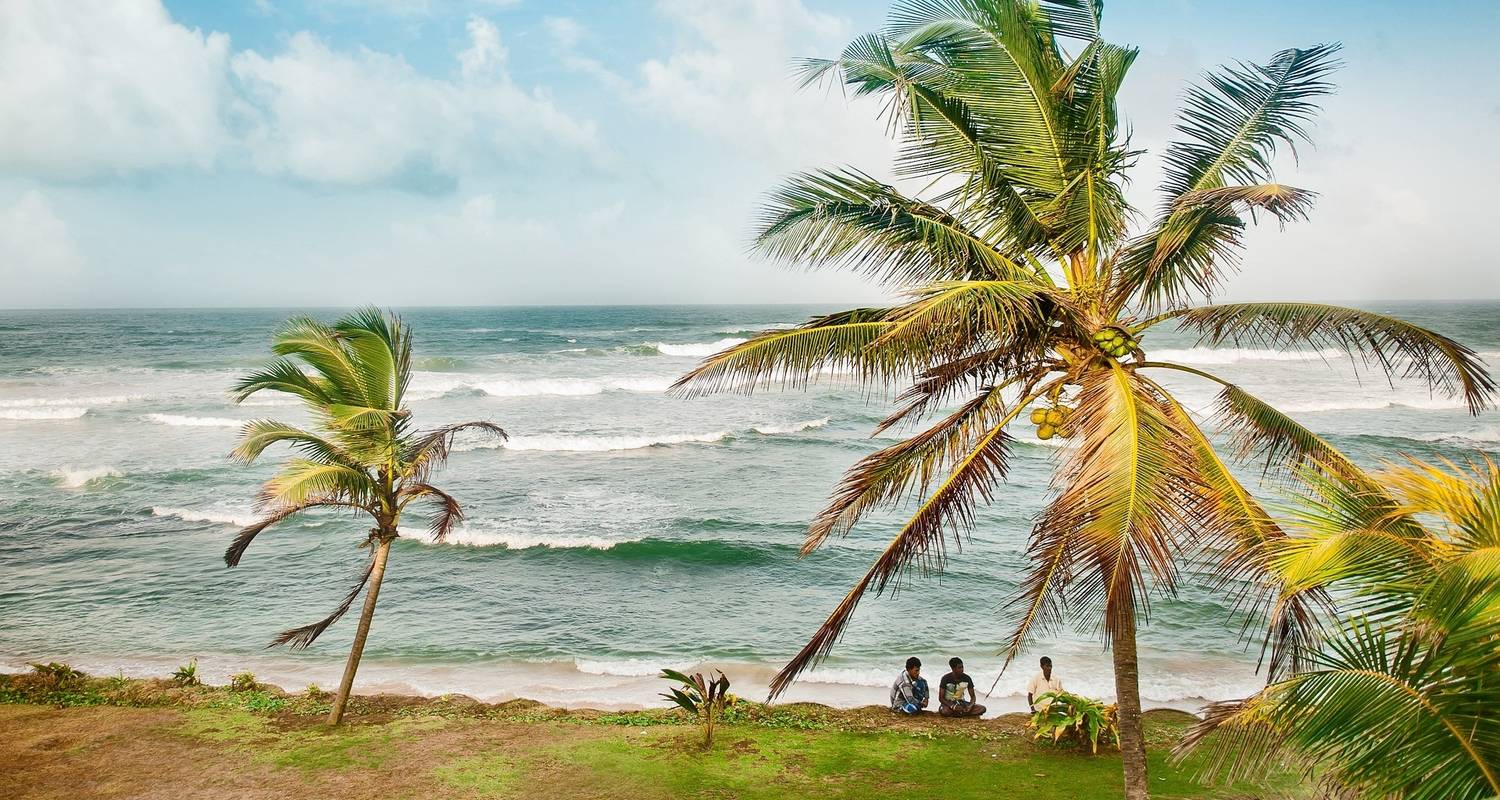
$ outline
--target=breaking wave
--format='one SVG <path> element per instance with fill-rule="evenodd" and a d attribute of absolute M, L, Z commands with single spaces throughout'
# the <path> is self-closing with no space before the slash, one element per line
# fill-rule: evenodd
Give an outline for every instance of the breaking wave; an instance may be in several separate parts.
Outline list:
<path fill-rule="evenodd" d="M 102 466 L 82 468 L 65 467 L 55 470 L 51 474 L 61 486 L 68 488 L 80 488 L 91 482 L 105 478 L 114 477 L 121 477 L 123 473 L 112 467 Z"/>
<path fill-rule="evenodd" d="M 151 512 L 155 517 L 174 518 L 188 522 L 200 522 L 213 523 L 237 527 L 244 527 L 253 523 L 256 519 L 247 511 L 212 509 L 198 509 L 163 507 L 152 507 Z"/>
<path fill-rule="evenodd" d="M 78 419 L 89 413 L 89 409 L 82 407 L 51 407 L 49 408 L 0 408 L 0 420 L 13 420 L 17 421 L 38 420 L 63 420 Z"/>
<path fill-rule="evenodd" d="M 829 423 L 830 419 L 824 416 L 824 418 L 784 424 L 761 424 L 752 426 L 751 431 L 764 435 L 771 435 L 795 433 L 806 430 L 824 427 Z"/>
<path fill-rule="evenodd" d="M 231 427 L 236 428 L 244 425 L 249 420 L 215 417 L 204 417 L 154 413 L 142 416 L 144 420 L 160 424 L 177 427 Z"/>
<path fill-rule="evenodd" d="M 748 339 L 736 337 L 722 338 L 716 342 L 702 343 L 682 343 L 678 344 L 659 342 L 647 342 L 642 346 L 655 348 L 661 355 L 686 357 L 703 357 L 711 355 L 729 347 L 744 343 Z"/>
<path fill-rule="evenodd" d="M 1148 351 L 1153 360 L 1201 364 L 1230 364 L 1251 361 L 1308 361 L 1340 359 L 1346 357 L 1342 351 L 1335 349 L 1326 349 L 1315 351 L 1295 350 L 1287 351 L 1270 349 L 1193 347 L 1185 349 L 1165 349 Z"/>

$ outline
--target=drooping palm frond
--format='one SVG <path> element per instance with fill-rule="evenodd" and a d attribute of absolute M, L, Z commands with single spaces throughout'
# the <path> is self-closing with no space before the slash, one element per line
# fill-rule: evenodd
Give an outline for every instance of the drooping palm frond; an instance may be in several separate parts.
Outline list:
<path fill-rule="evenodd" d="M 332 497 L 314 497 L 297 504 L 287 506 L 270 511 L 265 516 L 240 530 L 224 554 L 226 566 L 231 567 L 237 566 L 251 543 L 261 532 L 303 511 L 315 508 L 340 508 L 364 512 L 366 510 L 362 506 Z"/>
<path fill-rule="evenodd" d="M 413 483 L 403 487 L 397 496 L 401 499 L 397 507 L 404 510 L 410 502 L 421 500 L 430 500 L 437 505 L 436 511 L 429 518 L 429 531 L 434 542 L 439 543 L 445 542 L 447 536 L 455 526 L 463 520 L 464 513 L 458 501 L 451 495 L 429 484 L 423 483 Z"/>
<path fill-rule="evenodd" d="M 924 500 L 914 514 L 893 538 L 872 566 L 806 644 L 773 679 L 770 686 L 770 697 L 780 695 L 800 673 L 825 657 L 841 636 L 861 598 L 870 590 L 880 594 L 914 565 L 928 570 L 940 568 L 944 555 L 944 536 L 951 533 L 958 541 L 972 525 L 976 500 L 989 501 L 993 486 L 1007 471 L 1008 436 L 1004 430 L 1005 422 L 1016 413 L 1014 409 L 1003 420 L 972 440 L 943 480 Z"/>
<path fill-rule="evenodd" d="M 338 443 L 330 441 L 316 434 L 285 423 L 262 419 L 249 421 L 242 429 L 240 442 L 231 453 L 231 457 L 244 463 L 253 463 L 268 447 L 278 443 L 288 443 L 310 460 L 326 464 L 338 464 L 358 468 L 354 458 L 342 450 Z"/>
<path fill-rule="evenodd" d="M 375 564 L 375 557 L 373 552 L 358 580 L 336 608 L 327 616 L 313 623 L 284 631 L 277 635 L 267 647 L 273 647 L 288 644 L 292 650 L 306 649 L 329 627 L 339 620 L 349 609 L 364 589 L 370 578 Z"/>
<path fill-rule="evenodd" d="M 999 249 L 1001 242 L 987 240 L 947 209 L 905 196 L 895 188 L 857 171 L 846 170 L 801 173 L 792 177 L 769 197 L 754 235 L 754 249 L 768 257 L 819 267 L 823 266 L 849 268 L 891 285 L 912 286 L 935 280 L 1035 280 L 1035 272 Z"/>
<path fill-rule="evenodd" d="M 1207 558 L 1214 589 L 1234 597 L 1235 610 L 1243 617 L 1245 635 L 1257 621 L 1263 623 L 1265 632 L 1261 645 L 1261 663 L 1266 666 L 1269 681 L 1304 666 L 1301 662 L 1320 632 L 1319 613 L 1331 610 L 1332 602 L 1325 592 L 1316 589 L 1303 592 L 1285 590 L 1273 570 L 1272 560 L 1287 534 L 1255 497 L 1241 484 L 1188 411 L 1163 388 L 1143 377 L 1164 401 L 1167 414 L 1178 431 L 1183 434 L 1194 457 L 1194 469 L 1198 484 L 1183 515 L 1194 520 L 1195 545 Z"/>
<path fill-rule="evenodd" d="M 1280 145 L 1295 150 L 1295 142 L 1307 139 L 1306 127 L 1317 110 L 1316 101 L 1333 90 L 1325 78 L 1340 65 L 1335 59 L 1339 44 L 1280 51 L 1265 65 L 1243 64 L 1206 76 L 1206 85 L 1190 88 L 1177 130 L 1183 137 L 1166 150 L 1166 176 L 1161 187 L 1164 199 L 1154 226 L 1127 246 L 1120 260 L 1121 297 L 1134 297 L 1145 306 L 1184 302 L 1192 293 L 1210 294 L 1233 263 L 1244 223 L 1233 210 L 1233 202 L 1258 205 L 1286 219 L 1306 212 L 1296 203 L 1284 204 L 1284 212 L 1251 189 L 1272 182 L 1272 160 Z M 1203 204 L 1202 192 L 1240 186 L 1238 196 Z"/>
<path fill-rule="evenodd" d="M 1060 489 L 1032 530 L 1029 552 L 1033 563 L 1010 607 L 1016 619 L 1004 653 L 1006 667 L 1033 637 L 1061 621 L 1061 610 L 1066 606 L 1081 625 L 1089 618 L 1097 621 L 1107 640 L 1129 619 L 1148 612 L 1150 588 L 1174 592 L 1179 552 L 1185 544 L 1188 521 L 1183 518 L 1185 500 L 1195 488 L 1186 438 L 1176 431 L 1167 407 L 1149 384 L 1118 365 L 1084 375 L 1073 415 L 1077 445 L 1068 451 L 1053 481 Z"/>
<path fill-rule="evenodd" d="M 446 426 L 426 432 L 408 443 L 402 451 L 400 458 L 404 470 L 415 481 L 424 483 L 432 471 L 441 467 L 447 460 L 459 435 L 470 431 L 499 438 L 503 442 L 509 438 L 505 430 L 496 424 L 486 421 L 470 421 Z"/>
<path fill-rule="evenodd" d="M 802 547 L 804 555 L 819 547 L 828 537 L 845 535 L 865 515 L 878 507 L 898 505 L 911 492 L 926 495 L 935 477 L 966 456 L 976 438 L 988 435 L 996 425 L 1007 423 L 1038 394 L 1025 389 L 1013 404 L 1007 404 L 1003 395 L 1006 385 L 986 388 L 945 418 L 923 432 L 863 457 L 848 470 L 826 507 L 815 516 Z"/>
<path fill-rule="evenodd" d="M 1279 348 L 1307 344 L 1315 348 L 1335 348 L 1367 362 L 1373 361 L 1389 375 L 1419 378 L 1436 390 L 1461 397 L 1473 415 L 1492 404 L 1496 385 L 1481 359 L 1469 348 L 1445 336 L 1397 318 L 1363 310 L 1318 304 L 1296 303 L 1240 303 L 1187 309 L 1174 316 L 1179 325 L 1200 335 L 1199 344 L 1217 345 L 1228 342 L 1238 346 L 1261 346 Z"/>
<path fill-rule="evenodd" d="M 1021 396 L 1028 396 L 1031 388 L 1051 371 L 1054 360 L 1049 353 L 1046 359 L 1030 363 L 1013 364 L 1006 347 L 1002 345 L 970 354 L 927 368 L 916 375 L 911 385 L 896 397 L 901 406 L 881 421 L 875 428 L 872 435 L 877 435 L 900 425 L 922 419 L 928 412 L 955 399 L 965 393 L 989 386 L 1005 387 L 1018 383 L 1022 384 Z"/>
<path fill-rule="evenodd" d="M 1059 317 L 1069 317 L 1074 312 L 1068 299 L 1033 281 L 970 281 L 936 282 L 912 293 L 912 302 L 891 310 L 884 319 L 892 324 L 872 343 L 871 348 L 894 347 L 906 350 L 922 345 L 938 357 L 967 355 L 977 348 L 1003 343 L 1009 346 L 995 360 L 996 364 L 1008 368 L 1042 360 L 1048 356 L 1048 339 L 1053 321 Z"/>

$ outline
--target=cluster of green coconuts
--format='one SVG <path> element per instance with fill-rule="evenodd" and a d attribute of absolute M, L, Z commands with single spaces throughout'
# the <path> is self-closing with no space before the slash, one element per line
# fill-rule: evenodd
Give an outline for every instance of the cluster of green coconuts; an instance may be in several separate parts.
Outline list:
<path fill-rule="evenodd" d="M 1092 338 L 1096 345 L 1105 353 L 1117 359 L 1123 358 L 1131 352 L 1137 346 L 1137 342 L 1126 332 L 1118 328 L 1111 327 L 1102 329 L 1093 334 Z"/>
<path fill-rule="evenodd" d="M 1073 409 L 1063 405 L 1058 405 L 1051 408 L 1037 408 L 1032 410 L 1029 419 L 1036 427 L 1036 434 L 1039 439 L 1047 440 L 1057 436 L 1064 438 L 1070 438 L 1073 432 L 1072 427 L 1068 423 L 1072 413 Z"/>

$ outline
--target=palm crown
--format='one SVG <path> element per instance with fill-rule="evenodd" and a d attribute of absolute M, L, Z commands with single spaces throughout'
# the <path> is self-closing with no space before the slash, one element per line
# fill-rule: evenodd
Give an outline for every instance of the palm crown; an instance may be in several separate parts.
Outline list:
<path fill-rule="evenodd" d="M 431 536 L 441 542 L 464 515 L 456 499 L 428 481 L 431 472 L 446 460 L 455 437 L 462 431 L 473 430 L 504 437 L 504 431 L 490 422 L 468 422 L 417 432 L 404 398 L 410 378 L 411 334 L 399 318 L 366 308 L 329 325 L 307 317 L 291 318 L 274 336 L 276 361 L 235 383 L 233 396 L 239 402 L 260 391 L 282 392 L 300 399 L 314 420 L 312 431 L 270 419 L 247 422 L 232 456 L 249 464 L 275 443 L 289 444 L 297 453 L 264 485 L 258 503 L 262 518 L 241 530 L 224 555 L 227 566 L 236 567 L 253 540 L 268 528 L 309 509 L 334 508 L 367 515 L 374 521 L 363 544 L 371 553 L 359 580 L 331 614 L 313 623 L 282 632 L 271 644 L 305 648 L 345 613 L 369 583 L 366 607 L 334 712 L 336 723 L 347 697 L 392 541 L 397 538 L 400 518 L 409 505 L 420 500 L 436 508 L 429 518 Z"/>
<path fill-rule="evenodd" d="M 903 181 L 930 187 L 923 198 L 849 168 L 798 174 L 769 196 L 754 238 L 757 250 L 780 260 L 857 270 L 904 294 L 904 303 L 825 315 L 794 329 L 767 332 L 710 357 L 676 384 L 687 393 L 802 385 L 835 371 L 872 386 L 907 383 L 898 407 L 876 431 L 913 423 L 961 401 L 932 425 L 855 463 L 810 527 L 803 552 L 849 530 L 868 512 L 918 495 L 917 509 L 818 632 L 772 683 L 773 695 L 831 650 L 864 593 L 882 591 L 911 567 L 940 568 L 947 537 L 959 543 L 1007 470 L 1011 421 L 1034 405 L 1074 441 L 1061 457 L 1053 497 L 1032 533 L 1032 567 L 1018 598 L 1007 663 L 1033 634 L 1060 622 L 1064 607 L 1081 624 L 1097 621 L 1114 649 L 1126 750 L 1138 743 L 1134 629 L 1152 587 L 1172 592 L 1184 552 L 1210 553 L 1227 585 L 1266 578 L 1266 544 L 1285 535 L 1238 480 L 1193 416 L 1153 376 L 1182 371 L 1222 385 L 1216 423 L 1232 433 L 1231 457 L 1265 456 L 1268 471 L 1306 463 L 1353 478 L 1360 471 L 1327 442 L 1238 386 L 1200 370 L 1151 358 L 1143 340 L 1153 327 L 1169 321 L 1200 335 L 1202 344 L 1333 347 L 1462 398 L 1475 413 L 1488 403 L 1494 384 L 1473 352 L 1446 337 L 1388 316 L 1339 307 L 1293 303 L 1201 304 L 1234 267 L 1249 217 L 1260 211 L 1284 223 L 1307 215 L 1312 193 L 1274 182 L 1271 165 L 1277 151 L 1305 138 L 1317 98 L 1330 92 L 1337 44 L 1281 51 L 1267 63 L 1225 67 L 1187 91 L 1175 142 L 1166 150 L 1160 207 L 1143 230 L 1134 231 L 1121 184 L 1135 157 L 1117 115 L 1115 97 L 1137 52 L 1099 38 L 1101 3 L 1091 0 L 905 0 L 895 5 L 887 31 L 857 38 L 835 59 L 802 62 L 804 83 L 839 78 L 854 94 L 880 97 L 884 117 L 901 142 L 894 170 Z M 1281 674 L 1307 631 L 1317 594 L 1256 595 L 1245 599 L 1269 616 L 1271 673 Z"/>

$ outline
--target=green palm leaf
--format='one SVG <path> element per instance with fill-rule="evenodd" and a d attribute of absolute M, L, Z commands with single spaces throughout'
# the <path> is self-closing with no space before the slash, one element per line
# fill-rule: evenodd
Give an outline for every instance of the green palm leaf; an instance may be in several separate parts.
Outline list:
<path fill-rule="evenodd" d="M 1186 309 L 1174 315 L 1179 325 L 1200 335 L 1199 344 L 1218 345 L 1228 342 L 1240 346 L 1287 347 L 1297 345 L 1336 349 L 1376 364 L 1388 374 L 1420 378 L 1432 388 L 1462 397 L 1473 415 L 1490 405 L 1496 384 L 1475 352 L 1445 336 L 1397 318 L 1372 312 L 1329 305 L 1298 303 L 1241 303 Z"/>

